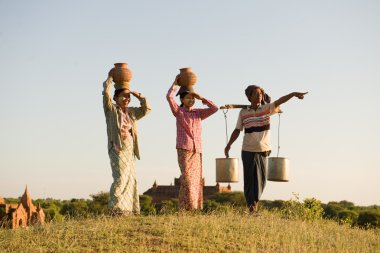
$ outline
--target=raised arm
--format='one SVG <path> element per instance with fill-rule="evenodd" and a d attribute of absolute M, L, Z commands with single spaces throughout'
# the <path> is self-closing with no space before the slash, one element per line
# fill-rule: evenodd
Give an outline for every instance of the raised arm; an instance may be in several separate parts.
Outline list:
<path fill-rule="evenodd" d="M 296 97 L 300 99 L 303 99 L 304 97 L 308 92 L 303 93 L 301 92 L 293 92 L 280 98 L 274 102 L 275 106 L 276 107 L 277 107 L 291 99 L 292 97 Z"/>
<path fill-rule="evenodd" d="M 102 91 L 103 97 L 103 105 L 105 113 L 107 113 L 107 112 L 115 109 L 112 103 L 111 91 L 112 87 L 112 80 L 113 80 L 111 76 L 107 76 L 109 77 L 103 83 L 103 93 Z"/>
<path fill-rule="evenodd" d="M 179 106 L 177 104 L 174 99 L 174 95 L 177 89 L 177 82 L 178 76 L 177 76 L 171 87 L 169 89 L 166 97 L 168 101 L 169 105 L 174 116 L 176 116 L 179 110 Z"/>
<path fill-rule="evenodd" d="M 193 93 L 194 97 L 197 99 L 202 101 L 202 103 L 208 107 L 210 108 L 202 109 L 200 112 L 201 119 L 203 120 L 205 119 L 216 112 L 218 110 L 218 106 L 216 105 L 211 101 L 207 99 L 196 93 Z"/>
<path fill-rule="evenodd" d="M 133 112 L 136 120 L 138 120 L 142 118 L 146 115 L 151 111 L 151 108 L 149 103 L 147 99 L 139 93 L 135 91 L 131 91 L 130 93 L 140 101 L 140 107 L 136 108 L 135 107 Z"/>

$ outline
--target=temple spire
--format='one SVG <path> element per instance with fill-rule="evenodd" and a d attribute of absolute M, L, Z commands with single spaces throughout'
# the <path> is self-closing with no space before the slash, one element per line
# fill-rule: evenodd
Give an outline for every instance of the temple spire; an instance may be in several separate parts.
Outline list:
<path fill-rule="evenodd" d="M 34 210 L 35 208 L 32 202 L 32 200 L 29 193 L 28 188 L 28 186 L 26 185 L 24 194 L 23 195 L 21 198 L 21 202 L 25 209 L 29 212 L 30 210 Z"/>

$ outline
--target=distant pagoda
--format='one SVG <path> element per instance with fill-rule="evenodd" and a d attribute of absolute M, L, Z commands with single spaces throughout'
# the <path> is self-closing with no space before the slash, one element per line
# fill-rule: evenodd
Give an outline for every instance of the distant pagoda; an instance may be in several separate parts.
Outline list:
<path fill-rule="evenodd" d="M 4 227 L 8 227 L 12 229 L 16 229 L 19 227 L 26 227 L 30 225 L 39 224 L 44 224 L 45 216 L 44 212 L 39 203 L 37 208 L 33 203 L 28 190 L 28 188 L 26 185 L 25 191 L 18 204 L 14 203 L 6 204 L 3 198 L 0 195 L 0 226 Z"/>

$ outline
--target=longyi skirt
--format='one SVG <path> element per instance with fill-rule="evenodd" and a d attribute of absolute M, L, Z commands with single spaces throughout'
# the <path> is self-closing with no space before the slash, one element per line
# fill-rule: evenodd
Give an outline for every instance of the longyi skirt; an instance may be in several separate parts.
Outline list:
<path fill-rule="evenodd" d="M 117 152 L 112 148 L 109 152 L 110 162 L 111 162 L 113 182 L 110 189 L 110 198 L 108 207 L 112 213 L 127 213 L 125 214 L 132 213 L 136 214 L 140 213 L 139 197 L 137 187 L 136 175 L 135 168 L 135 159 L 133 151 L 133 138 L 128 138 L 123 141 L 123 145 L 121 151 Z"/>
<path fill-rule="evenodd" d="M 181 171 L 180 181 L 179 202 L 179 206 L 180 210 L 186 210 L 203 209 L 203 190 L 202 167 L 202 154 L 182 149 L 177 149 L 178 159 L 179 166 Z"/>

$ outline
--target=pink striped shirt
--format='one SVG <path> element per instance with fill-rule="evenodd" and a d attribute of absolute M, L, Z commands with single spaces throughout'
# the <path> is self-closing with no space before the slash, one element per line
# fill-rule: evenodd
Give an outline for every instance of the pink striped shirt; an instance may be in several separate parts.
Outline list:
<path fill-rule="evenodd" d="M 201 102 L 205 105 L 209 107 L 202 109 L 197 108 L 190 111 L 186 111 L 185 107 L 178 106 L 174 99 L 174 95 L 176 91 L 176 86 L 171 86 L 167 94 L 167 98 L 172 112 L 176 119 L 177 132 L 176 145 L 176 149 L 183 149 L 196 152 L 197 153 L 202 153 L 201 133 L 202 133 L 201 121 L 205 119 L 217 111 L 218 107 L 212 102 L 204 98 Z"/>
<path fill-rule="evenodd" d="M 130 130 L 131 132 L 132 125 L 130 121 L 130 119 L 128 113 L 128 106 L 125 110 L 125 112 L 123 112 L 121 108 L 119 108 L 120 112 L 121 122 L 120 127 L 120 131 L 121 137 L 124 141 L 127 138 L 131 138 L 132 136 Z"/>

